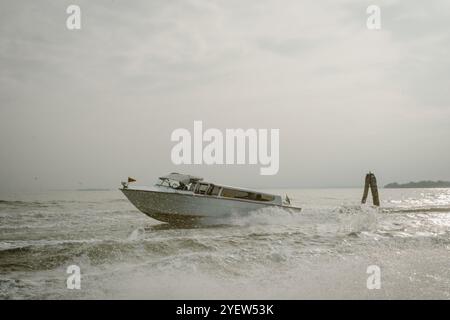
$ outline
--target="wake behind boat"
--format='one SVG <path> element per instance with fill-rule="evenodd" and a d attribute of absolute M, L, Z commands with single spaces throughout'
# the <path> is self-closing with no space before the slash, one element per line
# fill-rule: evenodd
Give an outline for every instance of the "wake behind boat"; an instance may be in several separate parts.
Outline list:
<path fill-rule="evenodd" d="M 175 224 L 191 224 L 200 222 L 204 219 L 211 219 L 224 218 L 233 215 L 244 215 L 263 208 L 272 207 L 278 207 L 293 212 L 299 212 L 301 208 L 291 206 L 288 197 L 284 202 L 281 196 L 262 192 L 217 184 L 209 182 L 204 182 L 202 178 L 184 174 L 172 173 L 165 176 L 160 177 L 158 183 L 151 187 L 130 186 L 129 183 L 123 182 L 121 190 L 133 205 L 143 213 L 159 221 Z"/>

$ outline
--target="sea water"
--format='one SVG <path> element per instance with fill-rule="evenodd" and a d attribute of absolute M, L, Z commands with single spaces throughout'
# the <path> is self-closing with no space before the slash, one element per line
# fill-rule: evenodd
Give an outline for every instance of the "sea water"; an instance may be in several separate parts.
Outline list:
<path fill-rule="evenodd" d="M 380 189 L 381 208 L 360 204 L 362 189 L 306 189 L 286 190 L 265 190 L 289 196 L 293 205 L 303 207 L 303 212 L 294 214 L 273 208 L 256 211 L 244 216 L 238 213 L 205 226 L 192 228 L 175 228 L 147 217 L 132 206 L 118 190 L 104 191 L 59 191 L 5 195 L 0 198 L 0 299 L 7 299 L 196 299 L 309 299 L 313 298 L 338 299 L 450 299 L 450 189 Z M 67 267 L 77 265 L 81 272 L 80 289 L 68 289 L 67 284 Z M 376 290 L 367 286 L 371 265 L 380 269 L 380 287 Z"/>

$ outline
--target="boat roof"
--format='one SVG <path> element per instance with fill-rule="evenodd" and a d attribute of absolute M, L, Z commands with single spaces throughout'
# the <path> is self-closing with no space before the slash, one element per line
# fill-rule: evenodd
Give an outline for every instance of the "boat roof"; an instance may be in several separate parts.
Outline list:
<path fill-rule="evenodd" d="M 202 181 L 204 179 L 203 178 L 190 175 L 183 174 L 177 173 L 174 172 L 164 176 L 160 177 L 159 178 L 159 179 L 164 180 L 171 180 L 179 182 L 184 184 L 188 184 L 192 182 Z"/>

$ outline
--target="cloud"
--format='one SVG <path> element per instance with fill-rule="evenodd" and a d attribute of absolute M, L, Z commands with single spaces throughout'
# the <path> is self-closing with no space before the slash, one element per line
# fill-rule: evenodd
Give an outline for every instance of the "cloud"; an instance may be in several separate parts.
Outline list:
<path fill-rule="evenodd" d="M 366 28 L 366 4 L 358 1 L 232 1 L 136 1 L 131 4 L 121 1 L 77 1 L 82 10 L 82 31 L 68 31 L 65 27 L 67 1 L 8 1 L 0 3 L 0 148 L 0 179 L 9 183 L 3 189 L 36 186 L 47 188 L 78 187 L 80 182 L 86 185 L 112 186 L 123 176 L 130 174 L 147 178 L 158 176 L 161 172 L 183 169 L 201 175 L 205 173 L 224 182 L 261 186 L 356 185 L 367 170 L 380 171 L 382 180 L 450 179 L 450 172 L 447 165 L 450 155 L 444 146 L 450 130 L 446 122 L 450 113 L 448 87 L 449 22 L 445 15 L 449 5 L 443 0 L 430 4 L 419 1 L 380 1 L 382 30 L 372 32 Z M 203 120 L 206 126 L 221 128 L 280 128 L 281 160 L 280 175 L 260 178 L 256 167 L 174 167 L 170 162 L 170 132 L 179 127 L 191 127 L 194 120 Z M 440 157 L 425 157 L 438 152 Z"/>

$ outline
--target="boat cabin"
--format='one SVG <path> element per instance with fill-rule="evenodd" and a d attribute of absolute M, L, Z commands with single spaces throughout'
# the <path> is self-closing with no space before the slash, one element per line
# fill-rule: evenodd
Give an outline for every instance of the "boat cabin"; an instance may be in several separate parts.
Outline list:
<path fill-rule="evenodd" d="M 249 190 L 233 187 L 204 182 L 202 178 L 193 176 L 176 173 L 173 173 L 159 178 L 161 181 L 159 185 L 169 187 L 173 189 L 193 192 L 193 194 L 198 195 L 226 198 L 246 201 L 271 203 L 280 205 L 282 204 L 282 200 L 280 196 Z"/>

